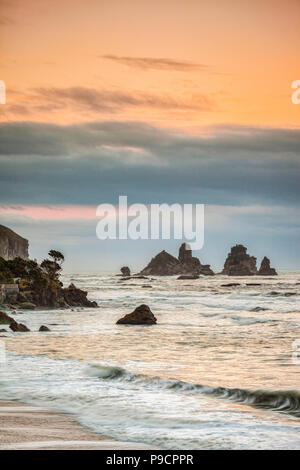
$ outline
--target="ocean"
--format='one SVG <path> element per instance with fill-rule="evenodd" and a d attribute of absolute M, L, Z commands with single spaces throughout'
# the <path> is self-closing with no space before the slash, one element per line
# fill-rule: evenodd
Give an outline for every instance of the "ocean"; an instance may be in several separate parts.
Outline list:
<path fill-rule="evenodd" d="M 197 280 L 178 280 L 174 277 L 123 280 L 112 274 L 66 274 L 61 278 L 66 286 L 71 282 L 89 292 L 88 298 L 99 302 L 99 308 L 25 311 L 15 314 L 16 320 L 26 324 L 32 331 L 28 333 L 5 333 L 6 361 L 0 365 L 0 399 L 20 401 L 72 414 L 83 425 L 95 431 L 120 440 L 146 443 L 166 449 L 300 449 L 300 298 L 299 294 L 300 272 L 286 272 L 274 277 L 254 277 L 230 278 L 226 276 L 202 277 Z M 132 326 L 116 325 L 117 319 L 141 304 L 148 304 L 157 319 L 157 326 Z M 37 331 L 41 324 L 47 325 L 52 331 L 44 334 Z M 236 282 L 242 285 L 234 287 L 225 287 L 221 285 Z"/>

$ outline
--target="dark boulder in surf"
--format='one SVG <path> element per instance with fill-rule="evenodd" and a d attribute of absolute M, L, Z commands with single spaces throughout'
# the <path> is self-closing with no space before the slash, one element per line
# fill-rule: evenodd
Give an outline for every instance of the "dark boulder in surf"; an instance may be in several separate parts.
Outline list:
<path fill-rule="evenodd" d="M 198 275 L 182 275 L 177 278 L 179 280 L 193 280 L 198 279 L 201 277 Z"/>
<path fill-rule="evenodd" d="M 41 325 L 41 327 L 39 329 L 40 332 L 46 332 L 49 331 L 47 332 L 51 331 L 47 326 L 43 325 Z"/>
<path fill-rule="evenodd" d="M 262 261 L 261 264 L 260 268 L 258 272 L 258 275 L 266 276 L 270 276 L 277 275 L 277 273 L 275 269 L 270 267 L 270 259 L 265 256 Z"/>
<path fill-rule="evenodd" d="M 0 324 L 6 324 L 10 325 L 14 320 L 13 318 L 8 315 L 4 312 L 0 311 Z"/>
<path fill-rule="evenodd" d="M 10 329 L 14 332 L 29 332 L 30 330 L 27 326 L 21 323 L 16 323 L 18 322 L 14 321 L 9 325 Z"/>
<path fill-rule="evenodd" d="M 221 287 L 234 287 L 242 285 L 239 283 L 229 283 L 227 284 L 221 284 Z"/>
<path fill-rule="evenodd" d="M 148 306 L 144 304 L 143 304 L 138 307 L 132 312 L 119 319 L 116 323 L 117 324 L 140 325 L 152 325 L 157 323 L 157 319 L 156 318 L 153 314 Z"/>

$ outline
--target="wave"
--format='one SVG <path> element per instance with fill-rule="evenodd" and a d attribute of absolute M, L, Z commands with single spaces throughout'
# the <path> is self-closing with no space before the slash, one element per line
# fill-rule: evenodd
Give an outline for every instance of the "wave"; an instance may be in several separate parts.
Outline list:
<path fill-rule="evenodd" d="M 147 387 L 156 388 L 179 392 L 207 395 L 213 396 L 217 398 L 224 399 L 254 407 L 289 414 L 295 417 L 300 417 L 300 392 L 296 390 L 257 390 L 234 388 L 210 386 L 193 383 L 172 379 L 162 379 L 158 377 L 132 373 L 124 368 L 94 364 L 89 367 L 87 374 L 98 377 L 102 380 L 117 380 L 121 382 L 126 382 Z"/>

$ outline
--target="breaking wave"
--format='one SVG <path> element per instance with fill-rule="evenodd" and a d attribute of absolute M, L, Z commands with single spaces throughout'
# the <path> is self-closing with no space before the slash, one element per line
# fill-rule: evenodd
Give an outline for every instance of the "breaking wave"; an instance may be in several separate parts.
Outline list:
<path fill-rule="evenodd" d="M 219 387 L 196 384 L 173 379 L 162 379 L 158 377 L 132 373 L 120 367 L 106 366 L 98 364 L 93 364 L 88 369 L 87 374 L 95 376 L 102 380 L 116 380 L 131 383 L 149 388 L 157 388 L 179 392 L 208 395 L 258 408 L 279 412 L 286 413 L 296 417 L 300 417 L 300 392 L 295 390 L 257 390 L 234 388 Z"/>

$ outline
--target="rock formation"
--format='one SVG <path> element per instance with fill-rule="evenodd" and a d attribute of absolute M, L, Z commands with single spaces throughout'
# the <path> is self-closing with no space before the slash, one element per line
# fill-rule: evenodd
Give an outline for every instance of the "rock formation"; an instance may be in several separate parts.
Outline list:
<path fill-rule="evenodd" d="M 129 268 L 130 267 L 124 266 L 126 267 L 122 267 L 121 270 L 122 276 L 128 277 L 131 276 L 131 272 Z"/>
<path fill-rule="evenodd" d="M 0 224 L 0 256 L 6 260 L 11 260 L 17 257 L 23 258 L 24 259 L 28 259 L 28 241 L 10 229 Z"/>
<path fill-rule="evenodd" d="M 27 326 L 21 323 L 16 323 L 18 322 L 14 321 L 9 325 L 10 329 L 14 332 L 29 332 L 30 330 Z"/>
<path fill-rule="evenodd" d="M 93 307 L 97 307 L 97 303 L 94 301 L 89 301 L 87 298 L 87 292 L 77 288 L 74 284 L 71 283 L 68 288 L 62 289 L 62 293 L 64 298 L 64 300 L 68 306 L 76 306 Z"/>
<path fill-rule="evenodd" d="M 153 314 L 148 306 L 144 304 L 143 304 L 138 307 L 132 312 L 119 319 L 116 323 L 117 324 L 141 325 L 152 325 L 157 323 L 157 319 L 156 318 Z"/>
<path fill-rule="evenodd" d="M 8 315 L 4 312 L 0 311 L 0 324 L 6 324 L 10 325 L 14 320 L 13 318 Z"/>
<path fill-rule="evenodd" d="M 262 261 L 261 264 L 260 268 L 258 272 L 258 275 L 269 276 L 277 275 L 277 273 L 275 269 L 270 267 L 270 260 L 265 256 Z"/>
<path fill-rule="evenodd" d="M 164 250 L 154 257 L 146 267 L 139 274 L 146 275 L 170 276 L 173 275 L 185 275 L 196 276 L 201 274 L 206 275 L 214 275 L 214 274 L 209 265 L 202 265 L 199 259 L 192 256 L 192 251 L 186 243 L 183 243 L 179 250 L 179 255 L 178 259 L 168 253 Z"/>
<path fill-rule="evenodd" d="M 43 325 L 41 325 L 40 329 L 39 327 L 39 332 L 47 332 L 51 331 L 47 326 Z"/>
<path fill-rule="evenodd" d="M 256 258 L 247 254 L 247 248 L 242 245 L 237 245 L 233 247 L 232 246 L 231 250 L 226 259 L 222 273 L 223 274 L 231 276 L 249 276 L 257 274 Z"/>
<path fill-rule="evenodd" d="M 8 284 L 16 287 L 14 299 L 7 295 L 1 301 L 7 304 L 13 303 L 23 309 L 35 309 L 35 307 L 66 308 L 70 306 L 91 307 L 97 307 L 97 302 L 87 300 L 87 292 L 79 289 L 73 284 L 66 288 L 64 288 L 62 283 L 59 279 L 59 274 L 62 267 L 57 263 L 50 260 L 45 260 L 39 265 L 36 261 L 30 260 L 25 260 L 18 257 L 11 260 L 5 260 L 0 257 L 0 282 L 4 284 Z M 19 285 L 13 284 L 14 277 L 20 279 Z"/>
<path fill-rule="evenodd" d="M 179 280 L 193 280 L 201 278 L 198 276 L 200 275 L 182 275 L 177 278 Z"/>

